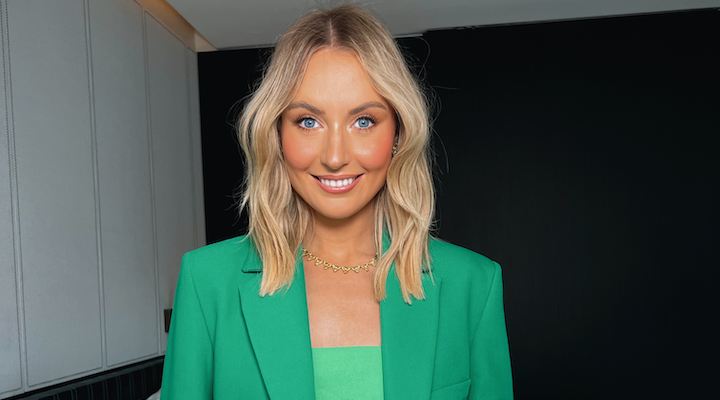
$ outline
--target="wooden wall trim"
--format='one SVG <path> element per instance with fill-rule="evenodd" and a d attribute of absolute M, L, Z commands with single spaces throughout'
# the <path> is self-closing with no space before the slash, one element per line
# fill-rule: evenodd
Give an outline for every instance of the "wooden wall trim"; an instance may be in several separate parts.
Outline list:
<path fill-rule="evenodd" d="M 165 0 L 134 0 L 139 4 L 169 30 L 175 35 L 187 46 L 195 52 L 205 52 L 218 50 L 206 39 L 181 15 Z"/>

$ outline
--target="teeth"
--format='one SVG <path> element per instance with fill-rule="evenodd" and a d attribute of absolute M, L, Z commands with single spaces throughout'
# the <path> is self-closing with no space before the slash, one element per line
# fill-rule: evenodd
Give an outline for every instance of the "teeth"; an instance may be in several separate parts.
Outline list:
<path fill-rule="evenodd" d="M 332 187 L 344 187 L 349 185 L 353 182 L 355 178 L 350 178 L 339 180 L 333 180 L 320 178 L 321 183 L 327 186 Z"/>

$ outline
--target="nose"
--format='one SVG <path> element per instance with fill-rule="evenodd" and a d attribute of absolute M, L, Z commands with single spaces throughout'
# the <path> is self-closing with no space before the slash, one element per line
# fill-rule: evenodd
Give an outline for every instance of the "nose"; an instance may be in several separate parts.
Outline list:
<path fill-rule="evenodd" d="M 346 134 L 339 123 L 335 123 L 327 130 L 327 134 L 324 140 L 320 160 L 328 169 L 335 171 L 340 169 L 349 163 L 349 152 L 346 148 L 348 138 Z"/>

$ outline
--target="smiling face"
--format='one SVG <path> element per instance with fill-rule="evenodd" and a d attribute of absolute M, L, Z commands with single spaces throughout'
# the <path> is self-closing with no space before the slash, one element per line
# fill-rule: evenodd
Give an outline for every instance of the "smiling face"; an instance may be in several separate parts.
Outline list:
<path fill-rule="evenodd" d="M 361 212 L 368 212 L 372 216 L 372 201 L 383 186 L 390 163 L 396 128 L 395 114 L 388 102 L 374 89 L 363 67 L 355 55 L 348 51 L 333 49 L 324 49 L 318 51 L 311 57 L 297 93 L 291 103 L 282 114 L 280 134 L 286 169 L 293 189 L 310 205 L 316 217 L 323 217 L 335 220 L 350 218 Z"/>

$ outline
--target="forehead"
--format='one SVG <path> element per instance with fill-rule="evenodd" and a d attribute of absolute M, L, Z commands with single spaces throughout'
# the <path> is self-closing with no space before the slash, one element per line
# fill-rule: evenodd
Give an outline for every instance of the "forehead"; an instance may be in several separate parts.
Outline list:
<path fill-rule="evenodd" d="M 354 52 L 345 49 L 325 48 L 314 53 L 309 60 L 306 70 L 299 87 L 295 99 L 323 101 L 356 100 L 360 102 L 370 100 L 384 100 L 375 89 L 365 69 Z"/>
<path fill-rule="evenodd" d="M 349 49 L 341 47 L 323 47 L 313 53 L 308 61 L 308 70 L 312 69 L 316 70 L 328 67 L 359 68 L 364 72 L 364 68 L 360 62 L 355 52 Z"/>

